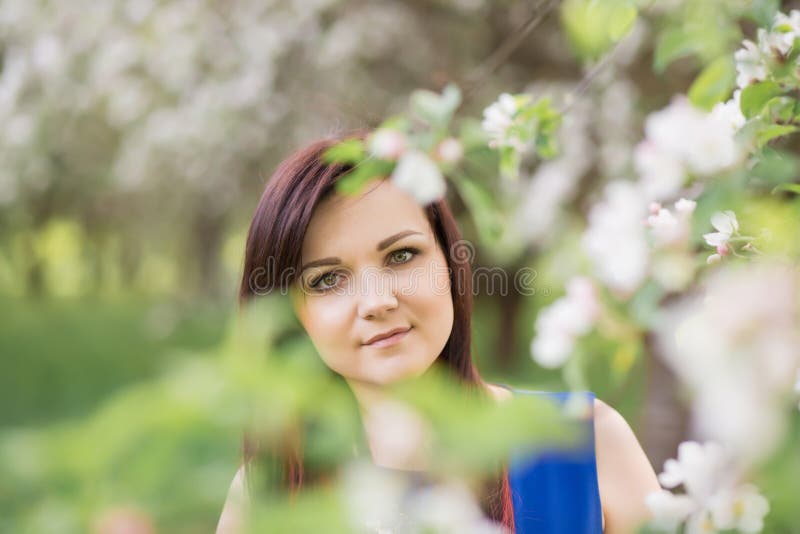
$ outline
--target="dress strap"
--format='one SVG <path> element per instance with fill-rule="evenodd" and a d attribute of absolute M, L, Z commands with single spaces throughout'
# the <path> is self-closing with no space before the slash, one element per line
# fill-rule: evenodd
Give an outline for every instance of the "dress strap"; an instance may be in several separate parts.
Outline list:
<path fill-rule="evenodd" d="M 548 392 L 521 390 L 504 386 L 515 394 L 543 396 L 571 411 L 567 405 L 577 401 L 587 407 L 587 417 L 581 418 L 586 430 L 580 443 L 568 449 L 558 448 L 541 449 L 533 453 L 514 453 L 509 466 L 509 483 L 511 488 L 516 534 L 523 534 L 602 534 L 602 510 L 600 500 L 595 451 L 593 407 L 595 395 L 591 392 Z"/>

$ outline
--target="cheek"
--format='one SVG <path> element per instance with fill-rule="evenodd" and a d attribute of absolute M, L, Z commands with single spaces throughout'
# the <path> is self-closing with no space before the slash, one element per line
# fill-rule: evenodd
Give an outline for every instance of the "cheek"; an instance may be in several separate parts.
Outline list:
<path fill-rule="evenodd" d="M 347 351 L 353 349 L 348 343 L 348 334 L 351 329 L 349 323 L 348 301 L 346 297 L 326 296 L 321 298 L 309 297 L 298 311 L 298 318 L 324 362 L 331 368 L 338 372 L 341 365 L 349 360 Z"/>
<path fill-rule="evenodd" d="M 407 297 L 409 303 L 414 309 L 415 314 L 424 324 L 432 341 L 444 345 L 451 331 L 454 316 L 449 274 L 443 256 L 428 262 L 422 274 L 414 282 L 414 288 Z"/>

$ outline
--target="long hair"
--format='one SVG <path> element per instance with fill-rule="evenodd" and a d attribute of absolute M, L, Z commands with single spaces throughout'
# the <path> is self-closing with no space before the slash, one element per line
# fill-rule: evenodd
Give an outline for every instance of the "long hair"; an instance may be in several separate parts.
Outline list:
<path fill-rule="evenodd" d="M 276 291 L 287 292 L 300 271 L 302 246 L 309 223 L 318 204 L 333 193 L 336 182 L 350 170 L 350 166 L 323 162 L 324 151 L 347 137 L 333 136 L 315 142 L 293 153 L 279 165 L 266 185 L 253 216 L 246 243 L 243 272 L 239 293 L 240 307 L 255 297 Z M 448 264 L 454 314 L 452 331 L 436 362 L 450 371 L 461 383 L 472 389 L 483 390 L 484 383 L 474 365 L 471 354 L 472 276 L 469 255 L 460 250 L 461 235 L 447 202 L 443 198 L 427 205 L 423 209 Z M 489 515 L 513 531 L 513 516 L 507 472 L 503 470 L 485 497 Z M 290 491 L 295 491 L 303 485 L 304 469 L 300 439 L 293 439 L 283 454 L 283 478 Z M 245 463 L 259 452 L 245 439 Z M 365 138 L 364 131 L 348 137 Z"/>

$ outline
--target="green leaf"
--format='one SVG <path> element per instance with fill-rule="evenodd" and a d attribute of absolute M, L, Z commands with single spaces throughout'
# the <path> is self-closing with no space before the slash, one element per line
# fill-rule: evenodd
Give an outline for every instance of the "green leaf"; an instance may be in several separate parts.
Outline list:
<path fill-rule="evenodd" d="M 670 63 L 679 58 L 692 54 L 695 50 L 695 44 L 691 38 L 680 28 L 671 28 L 663 32 L 659 37 L 654 54 L 653 68 L 655 72 L 662 73 Z"/>
<path fill-rule="evenodd" d="M 453 181 L 471 214 L 482 241 L 488 243 L 495 241 L 500 238 L 503 229 L 500 215 L 495 206 L 495 202 L 491 193 L 483 186 L 475 181 L 465 177 L 459 177 Z"/>
<path fill-rule="evenodd" d="M 786 184 L 781 184 L 775 187 L 771 192 L 773 194 L 780 192 L 786 191 L 794 193 L 800 195 L 800 184 L 794 183 L 784 183 Z"/>
<path fill-rule="evenodd" d="M 794 181 L 795 177 L 800 173 L 800 158 L 789 152 L 780 151 L 770 148 L 765 148 L 757 157 L 757 162 L 751 170 L 750 175 L 768 184 L 775 185 Z"/>
<path fill-rule="evenodd" d="M 330 164 L 336 163 L 354 165 L 360 162 L 366 155 L 363 141 L 356 139 L 348 139 L 337 144 L 329 148 L 323 153 L 322 158 L 325 163 Z"/>
<path fill-rule="evenodd" d="M 635 3 L 630 0 L 566 0 L 561 7 L 561 22 L 564 29 L 574 50 L 581 58 L 591 60 L 599 58 L 630 31 L 637 17 L 637 9 Z"/>
<path fill-rule="evenodd" d="M 544 159 L 548 159 L 556 156 L 558 152 L 558 144 L 557 139 L 558 129 L 561 123 L 562 115 L 553 107 L 550 98 L 541 98 L 534 106 L 537 112 L 538 120 L 536 127 L 535 147 L 538 156 Z"/>
<path fill-rule="evenodd" d="M 393 162 L 376 159 L 365 159 L 339 180 L 336 184 L 336 191 L 346 195 L 357 194 L 367 182 L 373 178 L 389 176 L 394 166 Z"/>
<path fill-rule="evenodd" d="M 453 84 L 448 84 L 444 89 L 441 95 L 428 90 L 417 90 L 412 93 L 410 99 L 412 112 L 420 119 L 434 126 L 442 127 L 447 125 L 461 102 L 461 93 L 457 86 Z"/>
<path fill-rule="evenodd" d="M 709 110 L 717 103 L 726 99 L 735 85 L 736 74 L 734 61 L 728 54 L 718 58 L 709 64 L 697 77 L 690 88 L 688 94 L 690 100 L 694 105 L 703 109 Z"/>
<path fill-rule="evenodd" d="M 634 25 L 638 13 L 636 7 L 630 4 L 621 3 L 613 8 L 611 13 L 608 34 L 612 42 L 617 42 L 628 34 Z"/>
<path fill-rule="evenodd" d="M 768 122 L 780 124 L 786 124 L 793 123 L 796 118 L 796 107 L 797 101 L 791 97 L 787 96 L 776 96 L 767 101 L 764 110 L 761 110 Z"/>
<path fill-rule="evenodd" d="M 511 147 L 502 147 L 499 152 L 500 158 L 499 166 L 500 168 L 500 173 L 503 178 L 513 181 L 517 181 L 519 177 L 519 167 L 521 163 L 521 158 L 518 151 Z"/>
<path fill-rule="evenodd" d="M 744 89 L 741 94 L 741 110 L 744 116 L 749 119 L 759 114 L 770 99 L 782 93 L 780 86 L 776 83 L 771 81 L 763 81 L 749 86 Z"/>
<path fill-rule="evenodd" d="M 780 0 L 751 0 L 749 9 L 744 12 L 743 15 L 757 24 L 757 26 L 767 28 L 771 26 L 775 15 L 780 8 Z"/>
<path fill-rule="evenodd" d="M 756 143 L 759 148 L 763 147 L 767 143 L 772 140 L 779 137 L 793 133 L 798 130 L 798 127 L 793 125 L 771 125 L 757 132 L 756 137 Z"/>

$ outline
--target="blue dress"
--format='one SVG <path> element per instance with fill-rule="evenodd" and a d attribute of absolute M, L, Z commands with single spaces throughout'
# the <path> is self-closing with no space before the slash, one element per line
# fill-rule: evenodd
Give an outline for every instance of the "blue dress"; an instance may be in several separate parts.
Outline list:
<path fill-rule="evenodd" d="M 509 466 L 509 482 L 511 489 L 516 534 L 602 534 L 602 512 L 598 484 L 594 440 L 593 411 L 586 420 L 587 430 L 584 441 L 570 450 L 546 450 L 537 452 L 533 457 L 529 454 L 512 456 Z M 570 393 L 563 392 L 551 393 L 510 389 L 517 394 L 545 395 L 562 405 Z M 589 408 L 593 408 L 594 394 L 586 391 Z"/>

